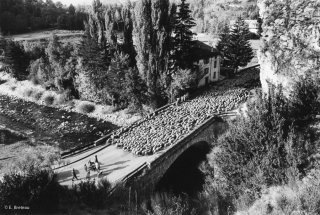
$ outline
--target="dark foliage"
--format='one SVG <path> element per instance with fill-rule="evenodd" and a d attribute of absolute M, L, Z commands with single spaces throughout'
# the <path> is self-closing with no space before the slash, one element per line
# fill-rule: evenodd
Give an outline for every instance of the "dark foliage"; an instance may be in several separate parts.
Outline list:
<path fill-rule="evenodd" d="M 250 36 L 251 38 L 251 33 L 250 33 L 247 25 L 241 17 L 239 17 L 233 27 L 229 27 L 232 29 L 227 30 L 225 25 L 221 39 L 218 45 L 219 50 L 222 54 L 224 59 L 223 60 L 223 66 L 228 67 L 234 69 L 234 72 L 237 72 L 238 68 L 245 66 L 250 62 L 253 57 L 253 51 L 249 42 Z"/>
<path fill-rule="evenodd" d="M 5 40 L 5 42 L 1 42 L 5 45 L 4 50 L 4 52 L 2 62 L 4 63 L 5 67 L 7 67 L 12 75 L 19 80 L 24 80 L 27 78 L 28 74 L 27 67 L 28 69 L 30 59 L 28 54 L 25 51 L 22 45 L 17 42 L 10 40 Z"/>
<path fill-rule="evenodd" d="M 58 27 L 63 29 L 78 30 L 83 30 L 83 22 L 86 18 L 85 13 L 81 11 L 75 11 L 75 9 L 71 4 L 69 8 L 64 6 L 60 3 L 54 3 L 50 0 L 46 1 L 45 3 L 41 0 L 28 0 L 24 1 L 18 0 L 0 0 L 0 29 L 6 34 L 20 33 L 32 30 L 46 29 L 47 28 Z"/>
<path fill-rule="evenodd" d="M 178 8 L 174 23 L 174 33 L 173 48 L 173 52 L 172 57 L 174 61 L 174 66 L 177 67 L 185 69 L 185 68 L 189 68 L 192 66 L 192 62 L 190 62 L 190 50 L 192 46 L 192 40 L 193 34 L 191 30 L 191 28 L 195 26 L 194 20 L 191 15 L 191 10 L 189 9 L 189 5 L 185 0 L 181 0 L 181 2 L 178 6 Z"/>
<path fill-rule="evenodd" d="M 59 196 L 60 186 L 52 173 L 46 170 L 39 171 L 31 172 L 29 174 L 23 175 L 13 173 L 11 174 L 5 175 L 2 181 L 0 181 L 0 212 L 6 213 L 9 211 L 4 211 L 4 205 L 10 205 L 13 207 L 14 205 L 21 206 L 29 206 L 30 210 L 27 211 L 32 213 L 39 212 L 52 212 L 58 209 L 59 200 Z"/>
<path fill-rule="evenodd" d="M 246 117 L 239 118 L 235 123 L 230 125 L 229 132 L 222 136 L 217 143 L 220 149 L 213 156 L 209 156 L 209 164 L 204 172 L 210 173 L 213 166 L 217 167 L 218 176 L 215 180 L 217 190 L 224 199 L 231 195 L 236 201 L 239 197 L 242 202 L 245 198 L 248 204 L 261 195 L 261 190 L 270 186 L 286 184 L 290 181 L 300 179 L 306 175 L 306 169 L 311 166 L 310 157 L 314 152 L 316 145 L 314 137 L 314 131 L 308 126 L 314 117 L 315 113 L 319 112 L 319 103 L 317 95 L 318 86 L 310 80 L 303 80 L 297 83 L 291 100 L 287 100 L 282 94 L 281 89 L 278 92 L 270 91 L 268 98 L 261 95 L 256 96 L 256 101 L 250 104 Z"/>
<path fill-rule="evenodd" d="M 106 205 L 111 187 L 111 185 L 108 181 L 104 180 L 100 180 L 96 185 L 95 181 L 80 182 L 80 184 L 76 186 L 74 186 L 74 192 L 77 197 L 77 199 L 80 203 L 84 203 L 87 206 L 91 208 L 97 209 L 106 208 Z"/>

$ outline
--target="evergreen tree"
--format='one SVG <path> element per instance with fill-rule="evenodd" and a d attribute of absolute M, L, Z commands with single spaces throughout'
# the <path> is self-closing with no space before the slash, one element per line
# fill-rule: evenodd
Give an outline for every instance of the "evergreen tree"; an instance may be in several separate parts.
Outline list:
<path fill-rule="evenodd" d="M 233 69 L 233 74 L 237 72 L 239 67 L 245 66 L 250 62 L 253 57 L 253 51 L 250 44 L 249 40 L 250 36 L 250 32 L 248 27 L 244 20 L 240 17 L 236 20 L 235 25 L 231 27 L 229 35 L 223 35 L 218 46 L 224 58 L 224 65 L 228 67 Z"/>
<path fill-rule="evenodd" d="M 228 24 L 226 23 L 225 23 L 221 31 L 220 36 L 220 40 L 217 46 L 217 48 L 220 52 L 221 53 L 223 58 L 224 58 L 224 54 L 227 50 L 227 47 L 229 43 L 230 39 L 230 28 Z M 222 61 L 222 67 L 228 67 L 228 62 L 226 61 Z"/>
<path fill-rule="evenodd" d="M 174 64 L 176 67 L 185 68 L 189 68 L 193 65 L 191 61 L 187 59 L 190 57 L 190 49 L 192 46 L 192 38 L 193 34 L 191 30 L 191 28 L 195 26 L 195 24 L 194 20 L 191 15 L 191 11 L 189 8 L 189 4 L 185 2 L 187 1 L 185 0 L 181 0 L 181 2 L 178 6 L 178 10 L 175 21 L 174 32 L 174 41 L 173 56 Z"/>
<path fill-rule="evenodd" d="M 21 45 L 17 42 L 11 40 L 7 40 L 5 44 L 5 48 L 3 57 L 3 61 L 4 65 L 8 68 L 12 75 L 19 80 L 24 80 L 28 77 L 28 73 L 27 69 L 29 65 L 29 61 L 30 61 L 29 57 L 25 51 L 22 45 Z"/>
<path fill-rule="evenodd" d="M 125 74 L 128 72 L 129 68 L 129 56 L 119 52 L 115 52 L 110 64 L 108 72 L 108 86 L 109 90 L 108 91 L 112 98 L 113 106 L 115 106 L 115 104 L 119 104 L 121 103 L 123 107 L 127 105 L 128 98 L 126 88 L 127 87 Z"/>
<path fill-rule="evenodd" d="M 135 68 L 129 68 L 128 72 L 125 74 L 126 82 L 127 87 L 126 87 L 128 98 L 130 99 L 130 103 L 129 108 L 134 111 L 138 111 L 142 110 L 142 104 L 146 103 L 147 102 L 147 98 L 146 93 L 147 93 L 147 89 L 144 83 L 139 74 L 139 71 Z"/>
<path fill-rule="evenodd" d="M 108 103 L 110 98 L 108 94 L 108 80 L 109 82 L 108 75 L 108 71 L 111 59 L 108 52 L 105 47 L 100 45 L 97 40 L 97 37 L 91 35 L 92 32 L 89 32 L 93 29 L 86 23 L 86 30 L 79 48 L 78 54 L 81 58 L 81 73 L 88 78 L 90 83 L 92 83 L 90 87 L 94 90 L 95 95 L 92 97 L 96 98 L 99 97 L 98 100 L 99 102 Z"/>

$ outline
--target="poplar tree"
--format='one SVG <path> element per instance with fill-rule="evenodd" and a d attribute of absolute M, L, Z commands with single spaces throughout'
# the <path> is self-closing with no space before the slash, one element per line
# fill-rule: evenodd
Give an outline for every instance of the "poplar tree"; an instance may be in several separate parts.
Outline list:
<path fill-rule="evenodd" d="M 165 100 L 164 89 L 164 81 L 167 69 L 168 69 L 168 63 L 170 47 L 169 45 L 171 32 L 169 14 L 169 0 L 142 0 L 137 3 L 134 9 L 134 15 L 133 42 L 136 48 L 137 56 L 136 55 L 137 66 L 140 74 L 146 83 L 151 101 L 151 107 L 156 108 Z"/>
<path fill-rule="evenodd" d="M 219 47 L 224 59 L 224 64 L 225 66 L 233 69 L 231 76 L 238 71 L 238 68 L 246 66 L 251 60 L 253 57 L 253 51 L 251 47 L 249 39 L 250 37 L 250 32 L 248 26 L 243 19 L 239 17 L 231 28 L 230 33 L 222 36 L 218 46 Z"/>
<path fill-rule="evenodd" d="M 122 48 L 125 53 L 129 55 L 129 65 L 130 67 L 134 67 L 136 64 L 136 58 L 135 60 L 136 54 L 135 49 L 133 43 L 133 23 L 131 9 L 132 11 L 132 6 L 131 2 L 128 2 L 126 6 L 123 10 L 123 15 L 122 13 L 123 21 L 123 39 L 124 39 Z"/>

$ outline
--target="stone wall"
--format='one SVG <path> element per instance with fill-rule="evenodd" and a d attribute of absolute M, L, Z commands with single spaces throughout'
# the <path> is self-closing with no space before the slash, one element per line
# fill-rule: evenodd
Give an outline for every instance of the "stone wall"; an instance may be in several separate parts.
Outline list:
<path fill-rule="evenodd" d="M 261 71 L 260 76 L 262 87 L 264 92 L 268 93 L 268 85 L 282 85 L 286 94 L 290 93 L 293 83 L 298 80 L 298 76 L 303 76 L 308 73 L 315 75 L 319 75 L 320 51 L 320 0 L 259 0 L 258 5 L 260 9 L 260 15 L 263 20 L 263 24 L 262 47 L 258 53 L 259 62 L 261 66 Z"/>

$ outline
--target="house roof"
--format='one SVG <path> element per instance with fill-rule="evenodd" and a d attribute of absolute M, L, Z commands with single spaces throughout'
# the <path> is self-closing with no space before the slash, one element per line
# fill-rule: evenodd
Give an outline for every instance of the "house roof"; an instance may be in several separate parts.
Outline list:
<path fill-rule="evenodd" d="M 208 58 L 216 56 L 220 54 L 219 51 L 211 46 L 208 45 L 203 42 L 196 40 L 195 40 L 193 45 L 191 49 L 191 56 L 192 60 L 196 61 L 200 59 Z"/>

